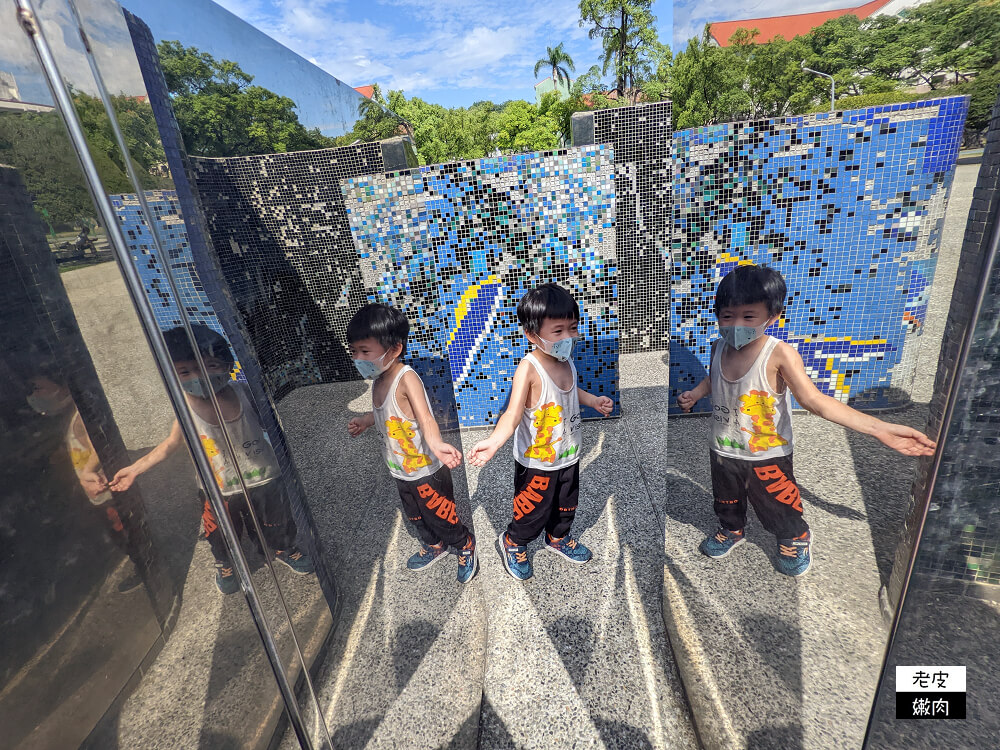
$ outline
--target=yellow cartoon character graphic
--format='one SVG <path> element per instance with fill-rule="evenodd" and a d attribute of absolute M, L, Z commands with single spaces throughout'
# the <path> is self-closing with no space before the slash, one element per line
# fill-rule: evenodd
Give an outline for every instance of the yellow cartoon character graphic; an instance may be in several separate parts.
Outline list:
<path fill-rule="evenodd" d="M 221 490 L 226 488 L 224 473 L 225 469 L 225 459 L 219 450 L 215 440 L 205 435 L 200 435 L 201 443 L 212 468 L 217 483 Z"/>
<path fill-rule="evenodd" d="M 525 457 L 548 463 L 554 463 L 557 457 L 557 452 L 553 446 L 563 438 L 552 439 L 555 428 L 563 422 L 561 414 L 562 407 L 553 402 L 549 402 L 534 412 L 533 426 L 537 429 L 533 443 L 524 453 Z"/>
<path fill-rule="evenodd" d="M 748 443 L 751 453 L 765 451 L 771 448 L 787 445 L 787 441 L 777 433 L 774 421 L 776 399 L 767 392 L 752 390 L 746 395 L 740 397 L 741 404 L 740 412 L 751 417 L 754 430 L 741 429 L 750 435 Z"/>
<path fill-rule="evenodd" d="M 431 458 L 427 455 L 419 452 L 412 441 L 416 434 L 411 423 L 404 419 L 393 416 L 385 424 L 389 438 L 397 441 L 403 452 L 392 451 L 398 455 L 403 456 L 402 466 L 405 473 L 410 474 L 421 468 L 429 466 L 433 463 Z"/>

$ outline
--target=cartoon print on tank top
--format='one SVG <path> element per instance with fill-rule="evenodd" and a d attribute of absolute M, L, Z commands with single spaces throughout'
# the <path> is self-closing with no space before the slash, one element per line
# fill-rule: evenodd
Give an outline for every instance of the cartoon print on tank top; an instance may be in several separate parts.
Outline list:
<path fill-rule="evenodd" d="M 429 456 L 420 452 L 416 447 L 413 441 L 416 435 L 412 423 L 400 417 L 392 416 L 385 423 L 388 436 L 398 443 L 403 452 L 393 451 L 396 455 L 403 456 L 402 466 L 400 467 L 405 473 L 410 474 L 422 468 L 432 465 L 433 461 Z"/>
<path fill-rule="evenodd" d="M 778 434 L 774 420 L 777 411 L 776 406 L 776 398 L 770 395 L 767 391 L 759 390 L 752 390 L 747 394 L 740 396 L 740 412 L 751 417 L 753 431 L 741 426 L 742 431 L 750 435 L 748 444 L 751 454 L 786 445 L 789 442 Z"/>
<path fill-rule="evenodd" d="M 548 463 L 554 463 L 558 455 L 554 447 L 562 438 L 552 439 L 556 427 L 563 423 L 562 407 L 552 401 L 543 405 L 539 409 L 535 410 L 533 423 L 536 433 L 532 445 L 524 452 L 524 456 Z"/>

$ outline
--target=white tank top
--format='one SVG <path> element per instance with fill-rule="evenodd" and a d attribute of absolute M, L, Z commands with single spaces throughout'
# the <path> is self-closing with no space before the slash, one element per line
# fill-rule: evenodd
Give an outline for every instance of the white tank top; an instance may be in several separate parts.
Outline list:
<path fill-rule="evenodd" d="M 390 386 L 381 406 L 373 407 L 375 425 L 382 439 L 384 461 L 393 477 L 409 481 L 420 479 L 435 473 L 442 465 L 440 461 L 427 447 L 421 431 L 415 419 L 410 419 L 400 409 L 395 396 L 399 382 L 406 373 L 412 371 L 412 367 L 404 366 L 397 375 Z M 429 399 L 421 382 L 421 387 L 429 411 L 433 413 Z"/>
<path fill-rule="evenodd" d="M 559 389 L 532 352 L 524 358 L 535 368 L 541 382 L 541 394 L 536 406 L 524 409 L 514 437 L 514 459 L 527 468 L 546 470 L 555 470 L 567 467 L 579 461 L 580 456 L 582 423 L 577 390 L 577 371 L 570 360 L 573 385 L 567 390 Z"/>
<path fill-rule="evenodd" d="M 260 422 L 255 408 L 243 384 L 233 381 L 229 385 L 236 393 L 240 402 L 240 413 L 234 420 L 225 422 L 225 428 L 238 455 L 236 465 L 229 458 L 226 442 L 220 427 L 209 423 L 191 409 L 191 414 L 197 428 L 202 445 L 212 467 L 216 481 L 223 495 L 232 495 L 242 492 L 237 465 L 247 487 L 259 486 L 275 479 L 281 473 L 274 451 Z"/>
<path fill-rule="evenodd" d="M 85 431 L 85 427 L 82 423 L 79 412 L 75 411 L 68 428 L 66 438 L 72 464 L 78 477 L 82 474 L 93 453 L 92 449 L 79 440 L 74 429 L 77 424 Z M 112 496 L 110 490 L 105 490 L 92 497 L 88 491 L 88 498 L 93 505 L 100 505 L 110 500 Z"/>
<path fill-rule="evenodd" d="M 712 449 L 721 456 L 756 461 L 792 454 L 793 448 L 791 414 L 791 395 L 787 387 L 781 394 L 772 393 L 767 377 L 767 363 L 779 341 L 770 335 L 757 358 L 744 376 L 737 381 L 730 381 L 723 376 L 721 361 L 723 351 L 728 345 L 721 340 L 715 347 L 710 368 L 713 410 Z"/>

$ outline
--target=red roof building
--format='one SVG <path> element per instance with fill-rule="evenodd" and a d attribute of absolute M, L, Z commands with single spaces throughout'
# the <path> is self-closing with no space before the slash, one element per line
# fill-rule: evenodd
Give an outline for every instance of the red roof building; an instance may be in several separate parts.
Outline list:
<path fill-rule="evenodd" d="M 367 85 L 365 86 L 356 87 L 353 89 L 366 98 L 371 99 L 374 93 L 374 85 Z"/>
<path fill-rule="evenodd" d="M 710 32 L 713 39 L 720 47 L 730 47 L 730 39 L 739 28 L 756 29 L 760 32 L 754 39 L 754 43 L 765 43 L 780 35 L 787 40 L 806 34 L 831 19 L 851 15 L 864 19 L 874 15 L 894 0 L 874 0 L 860 6 L 834 10 L 756 19 L 717 22 L 711 24 Z"/>

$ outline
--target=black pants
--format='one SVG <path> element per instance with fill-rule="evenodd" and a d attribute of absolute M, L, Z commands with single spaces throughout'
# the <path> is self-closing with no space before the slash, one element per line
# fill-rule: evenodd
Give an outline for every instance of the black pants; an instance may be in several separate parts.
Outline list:
<path fill-rule="evenodd" d="M 297 530 L 282 479 L 278 478 L 262 485 L 249 488 L 250 501 L 271 552 L 293 548 Z M 248 537 L 256 542 L 258 549 L 264 554 L 251 517 L 246 495 L 240 494 L 225 496 L 227 510 L 238 536 L 246 529 Z M 227 567 L 231 566 L 231 560 L 216 518 L 207 498 L 203 493 L 203 523 L 206 537 L 216 559 Z"/>
<path fill-rule="evenodd" d="M 460 522 L 456 510 L 451 472 L 446 466 L 442 466 L 438 471 L 427 477 L 416 480 L 408 480 L 396 479 L 397 485 L 404 511 L 421 539 L 428 545 L 437 545 L 443 543 L 449 546 L 458 547 L 464 546 L 470 535 L 468 529 Z"/>
<path fill-rule="evenodd" d="M 558 470 L 541 470 L 528 468 L 515 461 L 515 491 L 513 503 L 513 519 L 508 527 L 507 534 L 511 541 L 519 545 L 526 545 L 540 534 L 543 528 L 554 538 L 561 538 L 568 534 L 576 514 L 579 494 L 579 462 Z"/>
<path fill-rule="evenodd" d="M 760 461 L 750 461 L 723 457 L 711 451 L 711 471 L 715 511 L 723 528 L 732 531 L 742 530 L 745 526 L 748 500 L 765 529 L 780 539 L 799 537 L 810 529 L 804 519 L 800 493 L 793 474 L 791 455 Z"/>

